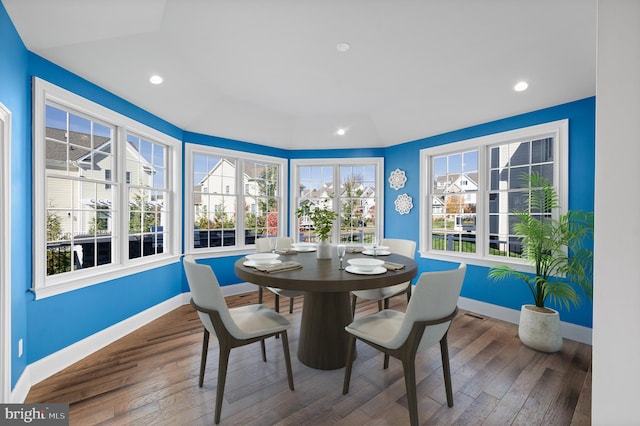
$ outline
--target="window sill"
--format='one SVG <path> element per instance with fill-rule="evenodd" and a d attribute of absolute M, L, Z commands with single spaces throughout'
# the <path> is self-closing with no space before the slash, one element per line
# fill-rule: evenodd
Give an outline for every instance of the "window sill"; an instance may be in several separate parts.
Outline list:
<path fill-rule="evenodd" d="M 500 265 L 507 265 L 520 272 L 529 273 L 535 273 L 534 267 L 520 261 L 516 261 L 498 257 L 490 258 L 459 254 L 443 254 L 439 252 L 420 251 L 420 256 L 421 258 L 460 263 L 463 262 L 469 265 L 488 267 L 488 268 Z"/>
<path fill-rule="evenodd" d="M 98 268 L 90 271 L 89 273 L 66 278 L 64 281 L 54 282 L 44 286 L 30 289 L 35 295 L 35 300 L 38 300 L 94 285 L 146 271 L 178 262 L 180 259 L 180 255 L 167 255 L 159 258 L 147 261 L 143 263 L 138 262 L 134 265 L 130 265 L 125 267 L 116 267 L 110 266 L 104 269 Z"/>
<path fill-rule="evenodd" d="M 242 256 L 248 254 L 255 253 L 255 246 L 250 246 L 241 247 L 225 248 L 214 248 L 194 249 L 184 254 L 191 254 L 195 259 L 216 258 L 238 256 Z"/>

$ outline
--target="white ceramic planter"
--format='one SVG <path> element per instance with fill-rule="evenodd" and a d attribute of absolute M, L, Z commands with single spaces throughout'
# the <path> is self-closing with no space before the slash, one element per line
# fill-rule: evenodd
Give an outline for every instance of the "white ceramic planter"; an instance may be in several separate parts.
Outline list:
<path fill-rule="evenodd" d="M 562 338 L 559 315 L 558 311 L 548 308 L 544 308 L 549 312 L 541 312 L 531 309 L 535 305 L 522 305 L 519 326 L 519 338 L 524 344 L 536 350 L 544 352 L 558 352 L 562 347 Z"/>
<path fill-rule="evenodd" d="M 326 241 L 322 241 L 317 244 L 317 258 L 320 259 L 331 259 L 333 254 L 332 250 L 332 246 L 330 242 Z"/>

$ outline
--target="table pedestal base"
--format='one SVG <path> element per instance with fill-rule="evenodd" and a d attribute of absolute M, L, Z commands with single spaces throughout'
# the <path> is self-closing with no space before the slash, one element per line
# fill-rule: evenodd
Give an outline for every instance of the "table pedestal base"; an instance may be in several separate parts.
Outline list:
<path fill-rule="evenodd" d="M 326 292 L 305 292 L 298 348 L 298 359 L 304 364 L 315 369 L 331 370 L 341 368 L 346 365 L 347 340 L 348 336 L 344 327 L 352 322 L 352 317 L 349 293 L 345 292 L 332 293 Z"/>

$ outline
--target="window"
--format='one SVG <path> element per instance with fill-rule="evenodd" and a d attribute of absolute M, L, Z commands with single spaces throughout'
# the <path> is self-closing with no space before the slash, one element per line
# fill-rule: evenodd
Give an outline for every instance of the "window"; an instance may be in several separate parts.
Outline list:
<path fill-rule="evenodd" d="M 194 252 L 213 251 L 246 250 L 246 246 L 253 246 L 256 238 L 280 235 L 284 233 L 286 207 L 283 203 L 282 196 L 286 191 L 286 160 L 277 158 L 192 144 L 186 144 L 186 175 L 190 181 L 185 185 L 187 202 L 185 206 L 187 220 L 185 222 L 185 247 Z"/>
<path fill-rule="evenodd" d="M 170 199 L 170 191 L 166 181 L 167 171 L 167 146 L 130 133 L 127 133 L 127 147 L 125 181 L 128 185 L 129 227 L 129 258 L 131 259 L 159 254 L 164 252 L 164 241 L 167 234 L 166 227 L 167 212 L 165 200 Z"/>
<path fill-rule="evenodd" d="M 381 237 L 383 228 L 383 210 L 380 202 L 383 198 L 383 160 L 376 158 L 355 159 L 292 160 L 293 177 L 292 186 L 291 234 L 297 242 L 314 242 L 317 238 L 313 224 L 308 217 L 297 218 L 296 209 L 303 206 L 314 208 L 324 205 L 338 213 L 337 226 L 334 227 L 331 241 L 349 244 L 360 244 L 371 243 L 375 237 Z"/>
<path fill-rule="evenodd" d="M 35 288 L 38 297 L 54 294 L 157 266 L 157 262 L 169 262 L 166 255 L 179 255 L 180 219 L 179 210 L 180 142 L 57 87 L 36 79 L 35 87 L 34 144 L 34 224 L 42 223 L 46 226 L 34 228 Z"/>
<path fill-rule="evenodd" d="M 476 263 L 489 265 L 497 261 L 524 264 L 521 258 L 521 241 L 510 232 L 516 218 L 512 211 L 522 209 L 526 194 L 530 189 L 524 176 L 537 171 L 555 185 L 561 197 L 562 205 L 566 210 L 568 124 L 567 119 L 517 130 L 425 149 L 421 151 L 422 200 L 424 216 L 421 222 L 421 252 L 430 257 L 454 260 L 455 257 L 476 259 Z"/>

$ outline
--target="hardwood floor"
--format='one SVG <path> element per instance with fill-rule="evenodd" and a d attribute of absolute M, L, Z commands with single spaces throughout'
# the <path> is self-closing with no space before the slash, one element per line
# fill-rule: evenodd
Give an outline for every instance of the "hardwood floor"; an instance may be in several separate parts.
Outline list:
<path fill-rule="evenodd" d="M 564 339 L 563 351 L 553 354 L 536 352 L 519 343 L 515 325 L 461 311 L 450 330 L 449 342 L 454 399 L 454 407 L 447 407 L 438 345 L 418 354 L 416 369 L 420 420 L 422 424 L 447 425 L 483 424 L 488 425 L 589 425 L 591 421 L 591 346 Z M 218 352 L 217 341 L 211 336 L 204 388 L 197 387 L 203 328 L 194 310 L 186 304 L 38 384 L 31 389 L 26 402 L 70 402 L 70 425 L 211 425 L 213 421 Z M 259 344 L 233 349 L 231 355 L 220 424 L 235 425 L 401 425 L 409 423 L 402 369 L 399 361 L 392 359 L 388 370 L 382 370 L 383 355 L 360 342 L 348 394 L 342 395 L 344 369 L 322 371 L 305 367 L 296 358 L 298 332 L 296 325 L 289 333 L 296 391 L 289 391 L 280 341 L 273 339 L 267 341 L 267 363 L 262 363 Z M 288 299 L 281 300 L 281 312 L 296 324 L 300 322 L 302 298 L 296 298 L 293 314 L 288 314 Z M 226 298 L 230 307 L 258 302 L 256 292 Z M 377 304 L 370 302 L 359 302 L 356 317 L 377 310 Z M 406 300 L 403 296 L 391 300 L 391 309 L 405 310 Z M 265 291 L 265 304 L 273 307 L 273 296 Z"/>

